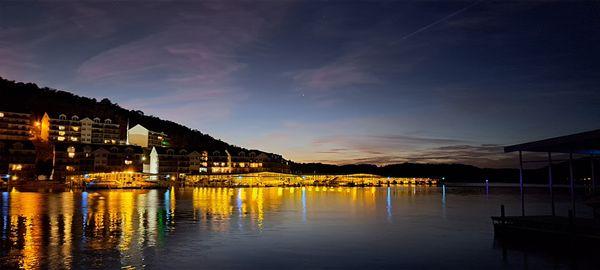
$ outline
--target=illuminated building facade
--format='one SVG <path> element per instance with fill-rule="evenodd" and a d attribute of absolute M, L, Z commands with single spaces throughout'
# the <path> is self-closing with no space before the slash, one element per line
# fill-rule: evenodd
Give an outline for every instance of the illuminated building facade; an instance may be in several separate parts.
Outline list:
<path fill-rule="evenodd" d="M 159 172 L 159 158 L 158 153 L 155 147 L 153 147 L 150 153 L 149 166 L 149 170 L 146 172 L 153 174 L 158 174 Z"/>
<path fill-rule="evenodd" d="M 190 159 L 188 151 L 184 149 L 163 148 L 159 148 L 153 147 L 153 151 L 156 151 L 158 159 L 158 172 L 161 174 L 166 176 L 171 179 L 181 179 L 186 177 L 186 175 L 190 173 Z"/>
<path fill-rule="evenodd" d="M 120 132 L 119 125 L 113 123 L 111 119 L 101 119 L 96 117 L 92 119 L 86 117 L 82 119 L 76 115 L 69 116 L 61 114 L 54 118 L 45 113 L 41 121 L 41 138 L 54 142 L 71 142 L 75 143 L 79 142 L 85 144 L 119 144 L 120 140 Z"/>
<path fill-rule="evenodd" d="M 152 131 L 139 124 L 127 130 L 127 140 L 128 144 L 141 146 L 146 148 L 159 147 L 169 147 L 170 145 L 168 137 L 165 133 Z"/>
<path fill-rule="evenodd" d="M 207 171 L 212 174 L 221 174 L 262 172 L 267 171 L 289 173 L 289 166 L 287 166 L 286 161 L 279 155 L 262 153 L 258 153 L 251 151 L 247 154 L 243 151 L 238 152 L 235 156 L 231 155 L 229 151 L 225 150 L 226 151 L 214 151 L 208 156 Z"/>
<path fill-rule="evenodd" d="M 208 158 L 208 172 L 212 174 L 228 174 L 232 173 L 232 157 L 226 149 L 223 153 L 217 150 L 212 152 L 212 153 Z"/>
<path fill-rule="evenodd" d="M 143 161 L 143 150 L 141 147 L 129 145 L 108 145 L 64 143 L 56 143 L 54 146 L 54 169 L 53 180 L 63 180 L 69 175 L 77 175 L 86 174 L 94 172 L 141 172 Z"/>
<path fill-rule="evenodd" d="M 189 157 L 189 171 L 191 174 L 200 173 L 207 173 L 208 171 L 208 152 L 206 151 L 193 151 L 188 155 Z"/>
<path fill-rule="evenodd" d="M 5 181 L 9 180 L 13 181 L 25 179 L 35 179 L 36 149 L 34 145 L 31 141 L 5 140 L 0 140 L 0 178 Z"/>
<path fill-rule="evenodd" d="M 290 172 L 286 165 L 282 165 L 282 159 L 277 159 L 277 155 L 270 156 L 264 153 L 257 154 L 253 151 L 248 155 L 241 151 L 237 156 L 232 156 L 229 151 L 214 151 L 210 154 L 206 151 L 195 150 L 190 152 L 185 149 L 163 148 L 153 147 L 151 150 L 147 148 L 146 153 L 147 158 L 144 167 L 144 172 L 166 176 L 173 179 L 180 179 L 190 175 L 209 174 L 230 174 L 260 172 L 272 170 L 277 170 L 277 172 Z M 159 168 L 155 171 L 151 168 Z"/>
<path fill-rule="evenodd" d="M 32 138 L 32 129 L 33 123 L 31 114 L 11 112 L 6 112 L 0 111 L 0 140 L 28 140 Z"/>
<path fill-rule="evenodd" d="M 230 149 L 211 152 L 201 148 L 188 150 L 171 147 L 167 134 L 150 130 L 139 124 L 127 130 L 127 140 L 122 140 L 119 124 L 113 123 L 111 119 L 105 119 L 85 117 L 81 118 L 77 115 L 71 115 L 46 113 L 38 116 L 26 113 L 0 112 L 0 141 L 15 141 L 24 142 L 24 146 L 16 145 L 14 150 L 12 144 L 3 143 L 3 152 L 10 148 L 18 154 L 3 153 L 0 157 L 0 173 L 5 177 L 11 172 L 20 179 L 25 180 L 43 179 L 64 180 L 68 176 L 96 173 L 119 172 L 123 171 L 144 173 L 153 175 L 155 179 L 161 178 L 175 180 L 184 179 L 189 175 L 224 174 L 236 174 L 268 171 L 281 172 L 289 172 L 281 156 L 254 151 L 246 152 L 237 150 L 234 154 Z M 26 160 L 10 160 L 27 156 Z M 36 165 L 42 169 L 36 171 Z M 36 173 L 44 177 L 38 177 Z"/>

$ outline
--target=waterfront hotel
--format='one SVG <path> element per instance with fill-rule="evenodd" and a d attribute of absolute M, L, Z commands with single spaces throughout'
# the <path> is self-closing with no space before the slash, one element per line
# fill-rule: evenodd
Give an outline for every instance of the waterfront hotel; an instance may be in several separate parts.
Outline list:
<path fill-rule="evenodd" d="M 8 112 L 4 112 L 0 111 L 0 140 L 19 140 L 21 141 L 30 139 L 32 135 L 32 127 L 33 123 L 31 114 L 24 113 Z"/>
<path fill-rule="evenodd" d="M 30 140 L 34 136 L 33 127 L 34 123 L 31 114 L 23 113 L 0 111 L 0 179 L 6 181 L 33 178 L 36 159 L 36 154 L 35 147 Z"/>
<path fill-rule="evenodd" d="M 139 124 L 127 130 L 127 144 L 136 145 L 147 148 L 158 147 L 166 147 L 170 146 L 168 139 L 167 134 L 160 132 L 152 131 Z"/>
<path fill-rule="evenodd" d="M 112 123 L 112 119 L 101 119 L 97 117 L 90 118 L 88 117 L 81 118 L 76 115 L 68 116 L 64 114 L 60 114 L 55 117 L 50 117 L 48 113 L 45 113 L 41 121 L 41 136 L 42 140 L 48 140 L 54 142 L 80 142 L 84 144 L 116 144 L 120 143 L 120 128 L 119 124 Z"/>
<path fill-rule="evenodd" d="M 125 172 L 134 172 L 155 176 L 154 179 L 162 179 L 184 181 L 188 176 L 207 174 L 229 174 L 271 171 L 280 172 L 289 172 L 289 168 L 281 155 L 250 151 L 247 155 L 243 150 L 233 155 L 227 149 L 207 151 L 200 146 L 195 146 L 187 149 L 172 146 L 166 133 L 151 130 L 139 124 L 122 131 L 120 123 L 115 123 L 110 119 L 102 119 L 98 117 L 45 113 L 39 118 L 32 114 L 12 112 L 0 112 L 0 176 L 5 180 L 53 180 L 64 181 L 74 177 L 95 173 L 105 174 Z"/>

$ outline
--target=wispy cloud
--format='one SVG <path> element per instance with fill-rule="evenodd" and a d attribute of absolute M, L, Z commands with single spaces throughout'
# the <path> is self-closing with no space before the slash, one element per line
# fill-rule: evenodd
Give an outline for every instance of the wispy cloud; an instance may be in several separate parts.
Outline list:
<path fill-rule="evenodd" d="M 513 155 L 503 153 L 501 145 L 451 145 L 444 146 L 401 152 L 394 154 L 384 153 L 380 153 L 372 155 L 363 155 L 356 157 L 345 155 L 337 155 L 332 158 L 321 159 L 321 162 L 339 164 L 343 164 L 366 163 L 382 165 L 407 162 L 418 163 L 454 163 L 469 164 L 484 167 L 494 167 L 498 168 L 509 167 L 515 167 L 515 159 Z M 347 154 L 334 151 L 324 153 L 331 154 Z"/>
<path fill-rule="evenodd" d="M 300 70 L 293 75 L 293 78 L 304 91 L 326 91 L 349 87 L 359 86 L 367 84 L 372 84 L 380 82 L 376 77 L 368 72 L 360 63 L 346 60 L 340 60 L 321 67 L 312 69 Z"/>
<path fill-rule="evenodd" d="M 514 167 L 514 159 L 512 155 L 503 153 L 502 145 L 494 144 L 480 144 L 468 140 L 444 136 L 434 136 L 408 129 L 389 129 L 385 127 L 391 124 L 383 118 L 356 118 L 343 121 L 314 123 L 284 122 L 276 133 L 268 133 L 248 143 L 250 145 L 258 145 L 266 149 L 282 153 L 288 158 L 302 162 L 310 162 L 314 161 L 337 164 L 369 163 L 381 165 L 406 162 L 431 163 L 463 163 L 486 167 Z M 357 126 L 364 127 L 368 132 L 347 134 L 343 132 Z"/>
<path fill-rule="evenodd" d="M 237 55 L 236 50 L 252 45 L 265 30 L 273 25 L 268 24 L 265 16 L 273 12 L 282 11 L 282 7 L 272 10 L 262 6 L 252 7 L 222 3 L 207 3 L 190 6 L 163 7 L 177 13 L 180 17 L 165 20 L 159 31 L 154 32 L 137 40 L 104 51 L 81 64 L 77 71 L 79 83 L 111 84 L 117 87 L 131 85 L 143 80 L 156 81 L 160 88 L 149 86 L 147 90 L 152 94 L 147 96 L 143 95 L 126 101 L 123 105 L 153 112 L 164 117 L 174 116 L 175 112 L 189 112 L 175 117 L 187 124 L 198 123 L 199 119 L 206 121 L 220 121 L 229 116 L 232 107 L 245 99 L 250 93 L 232 83 L 236 74 L 248 66 Z"/>

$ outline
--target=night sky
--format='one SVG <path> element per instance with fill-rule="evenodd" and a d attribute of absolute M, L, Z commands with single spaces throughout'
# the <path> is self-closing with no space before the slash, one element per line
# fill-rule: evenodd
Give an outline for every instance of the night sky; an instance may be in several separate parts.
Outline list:
<path fill-rule="evenodd" d="M 77 94 L 100 99 L 106 97 L 126 108 L 139 110 L 189 126 L 233 144 L 283 154 L 286 158 L 301 162 L 316 161 L 334 163 L 456 162 L 495 167 L 512 165 L 512 156 L 502 155 L 500 146 L 600 128 L 600 2 L 439 2 L 376 1 L 364 2 L 339 1 L 207 2 L 147 1 L 143 2 L 99 1 L 81 3 L 57 1 L 2 1 L 0 5 L 0 77 L 71 91 Z"/>

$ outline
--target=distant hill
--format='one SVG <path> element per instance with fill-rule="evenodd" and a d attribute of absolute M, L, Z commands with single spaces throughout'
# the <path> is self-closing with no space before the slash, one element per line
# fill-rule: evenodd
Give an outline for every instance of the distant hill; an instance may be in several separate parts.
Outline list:
<path fill-rule="evenodd" d="M 141 111 L 125 109 L 105 98 L 99 101 L 93 98 L 82 97 L 68 92 L 44 87 L 40 88 L 35 84 L 10 81 L 0 77 L 0 110 L 18 112 L 32 113 L 41 117 L 44 112 L 55 114 L 77 115 L 81 117 L 93 117 L 108 118 L 121 125 L 121 134 L 126 134 L 126 126 L 128 119 L 131 125 L 140 124 L 153 131 L 161 131 L 169 135 L 172 145 L 179 148 L 198 149 L 212 151 L 217 150 L 222 151 L 226 149 L 232 154 L 250 150 L 229 144 L 198 131 L 168 120 L 163 120 L 157 117 L 145 114 Z M 251 150 L 260 153 L 265 153 L 258 150 Z"/>
<path fill-rule="evenodd" d="M 419 177 L 444 178 L 445 182 L 474 182 L 483 183 L 487 178 L 491 183 L 504 182 L 510 182 L 514 183 L 519 181 L 519 170 L 512 168 L 499 169 L 495 168 L 479 168 L 474 166 L 461 164 L 425 164 L 409 163 L 393 164 L 382 166 L 378 166 L 369 164 L 335 165 L 316 163 L 291 163 L 290 168 L 293 173 L 300 174 L 341 174 L 364 173 L 395 177 Z M 591 164 L 589 158 L 581 158 L 579 159 L 574 159 L 573 165 L 574 179 L 580 184 L 584 178 L 590 183 L 591 171 Z M 524 182 L 528 184 L 544 184 L 548 183 L 548 166 L 543 166 L 539 168 L 524 170 Z M 569 182 L 569 165 L 567 161 L 557 162 L 553 164 L 553 180 L 556 185 L 567 185 Z M 596 160 L 597 167 L 599 160 Z"/>
<path fill-rule="evenodd" d="M 392 164 L 383 166 L 379 166 L 368 164 L 340 165 L 341 166 L 327 164 L 315 163 L 291 163 L 290 168 L 294 173 L 303 174 L 323 173 L 330 174 L 341 174 L 366 173 L 394 177 L 420 177 L 443 178 L 447 182 L 482 182 L 487 179 L 494 182 L 513 182 L 518 179 L 518 170 L 514 169 L 491 169 L 479 168 L 474 166 L 461 164 L 424 164 L 410 163 Z"/>

